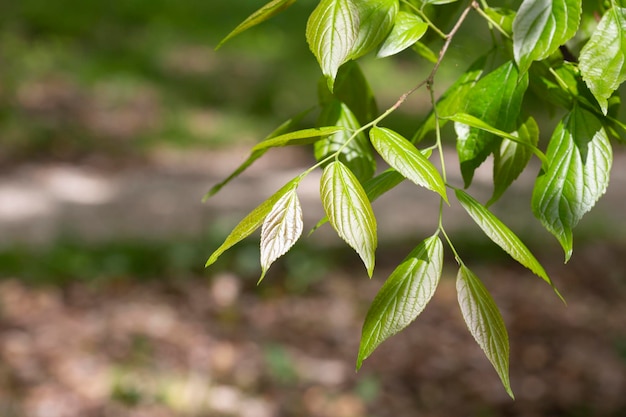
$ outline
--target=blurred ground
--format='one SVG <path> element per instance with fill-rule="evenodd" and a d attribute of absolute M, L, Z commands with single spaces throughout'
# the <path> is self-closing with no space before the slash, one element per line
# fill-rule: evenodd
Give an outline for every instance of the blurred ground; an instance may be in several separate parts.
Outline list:
<path fill-rule="evenodd" d="M 576 229 L 573 260 L 566 266 L 556 242 L 531 217 L 528 200 L 536 166 L 492 209 L 529 244 L 569 302 L 566 308 L 543 282 L 511 261 L 481 235 L 456 204 L 446 209 L 445 224 L 468 265 L 484 280 L 502 310 L 511 338 L 511 378 L 517 401 L 509 400 L 492 368 L 465 329 L 456 301 L 451 253 L 435 297 L 421 317 L 404 332 L 383 344 L 358 373 L 353 372 L 361 327 L 367 308 L 386 276 L 415 244 L 433 231 L 436 217 L 430 194 L 405 183 L 375 203 L 381 240 L 375 276 L 369 281 L 355 254 L 324 226 L 273 266 L 263 284 L 258 287 L 258 242 L 253 238 L 236 246 L 207 271 L 202 265 L 239 219 L 311 162 L 307 151 L 284 149 L 272 151 L 206 204 L 199 203 L 208 188 L 231 172 L 244 158 L 249 146 L 302 106 L 302 96 L 315 101 L 314 81 L 319 73 L 299 31 L 313 1 L 298 1 L 290 12 L 215 53 L 211 46 L 255 7 L 246 1 L 216 2 L 169 0 L 116 2 L 24 0 L 0 3 L 0 240 L 0 417 L 216 417 L 601 416 L 626 416 L 626 223 L 622 217 L 626 190 L 625 154 L 617 150 L 610 191 Z M 404 56 L 393 65 L 367 59 L 364 65 L 383 107 L 421 77 L 419 65 Z M 316 174 L 310 174 L 299 189 L 308 228 L 322 216 Z M 402 131 L 416 126 L 415 113 L 424 110 L 418 94 L 390 120 Z M 478 171 L 472 193 L 484 201 L 489 196 L 489 166 Z M 450 55 L 467 59 L 462 36 Z M 450 180 L 458 184 L 458 172 L 451 166 Z"/>

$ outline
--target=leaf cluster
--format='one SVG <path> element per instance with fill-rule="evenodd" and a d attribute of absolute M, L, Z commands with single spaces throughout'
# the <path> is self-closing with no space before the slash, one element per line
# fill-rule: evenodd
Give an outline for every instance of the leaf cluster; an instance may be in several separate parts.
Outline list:
<path fill-rule="evenodd" d="M 316 125 L 297 129 L 303 113 L 288 121 L 254 147 L 248 159 L 227 179 L 210 190 L 209 197 L 273 147 L 312 145 L 316 163 L 288 183 L 244 218 L 206 262 L 208 267 L 226 250 L 261 227 L 261 280 L 274 261 L 291 249 L 303 232 L 302 209 L 296 192 L 302 179 L 315 169 L 322 169 L 320 196 L 326 215 L 313 230 L 327 222 L 360 257 L 370 278 L 374 272 L 378 222 L 370 203 L 405 180 L 439 196 L 439 217 L 433 220 L 433 233 L 417 244 L 385 281 L 365 317 L 356 368 L 385 340 L 407 327 L 424 309 L 435 292 L 442 273 L 444 242 L 449 246 L 459 266 L 457 277 L 458 304 L 468 329 L 494 367 L 508 393 L 513 396 L 509 380 L 509 341 L 502 316 L 483 282 L 468 268 L 445 230 L 445 209 L 451 194 L 485 235 L 514 259 L 550 285 L 562 299 L 545 269 L 519 237 L 489 210 L 536 157 L 540 162 L 530 204 L 534 215 L 561 245 L 567 262 L 573 251 L 573 228 L 607 190 L 612 160 L 611 137 L 621 140 L 626 125 L 616 118 L 620 86 L 626 79 L 626 9 L 615 0 L 583 5 L 581 0 L 523 0 L 518 7 L 491 7 L 488 1 L 420 0 L 320 0 L 311 11 L 304 34 L 321 70 Z M 417 81 L 393 106 L 381 112 L 357 59 L 372 52 L 382 59 L 401 53 L 414 55 L 433 66 L 428 78 Z M 491 33 L 493 46 L 475 62 L 436 100 L 435 85 L 437 73 L 456 34 L 471 12 L 481 16 Z M 484 205 L 466 191 L 448 182 L 442 142 L 442 130 L 449 121 L 453 123 L 457 153 L 465 189 L 471 186 L 476 169 L 489 157 L 493 158 L 493 194 Z M 412 94 L 425 86 L 432 108 L 410 139 L 380 124 Z M 561 116 L 552 132 L 545 132 L 545 141 L 526 100 L 532 91 L 549 106 L 559 107 Z M 296 0 L 273 0 L 251 15 L 219 44 L 288 8 Z M 377 174 L 376 159 L 382 159 L 389 168 Z M 422 142 L 431 131 L 436 139 L 429 147 Z M 438 166 L 429 159 L 435 154 L 439 157 Z M 431 46 L 439 45 L 437 54 Z"/>

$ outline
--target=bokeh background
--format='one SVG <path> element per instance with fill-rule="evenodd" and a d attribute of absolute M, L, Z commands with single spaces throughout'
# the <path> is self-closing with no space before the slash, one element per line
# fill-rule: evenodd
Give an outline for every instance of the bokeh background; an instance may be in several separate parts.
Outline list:
<path fill-rule="evenodd" d="M 126 1 L 22 0 L 0 2 L 0 415 L 4 417 L 221 417 L 590 416 L 626 416 L 626 250 L 624 210 L 626 179 L 624 152 L 617 147 L 611 187 L 606 196 L 577 229 L 573 260 L 566 266 L 555 240 L 540 228 L 528 209 L 535 165 L 493 209 L 527 241 L 569 302 L 565 307 L 544 283 L 510 260 L 481 234 L 456 205 L 446 209 L 445 223 L 466 263 L 484 280 L 502 310 L 511 337 L 511 378 L 517 401 L 509 400 L 492 368 L 466 330 L 456 303 L 454 258 L 448 253 L 440 288 L 422 316 L 404 332 L 388 341 L 355 374 L 354 367 L 362 322 L 370 302 L 386 277 L 412 247 L 435 230 L 437 203 L 426 193 L 404 184 L 376 203 L 381 242 L 375 276 L 369 281 L 357 258 L 326 226 L 304 240 L 274 267 L 259 287 L 258 237 L 240 243 L 206 271 L 203 263 L 241 217 L 312 161 L 308 149 L 276 149 L 205 204 L 199 202 L 206 191 L 243 161 L 249 148 L 284 120 L 315 103 L 319 70 L 304 41 L 303 26 L 316 1 L 301 0 L 281 15 L 213 51 L 220 39 L 264 2 L 179 0 Z M 365 57 L 362 66 L 383 109 L 423 78 L 431 66 L 407 52 L 392 61 Z M 485 47 L 463 34 L 478 33 L 475 15 L 453 45 L 436 82 L 440 92 Z M 409 135 L 427 109 L 426 92 L 420 92 L 389 118 L 388 125 Z M 307 228 L 312 227 L 321 216 L 315 172 L 300 187 Z M 482 199 L 489 197 L 489 166 L 479 170 L 471 192 Z M 559 114 L 537 109 L 543 132 L 549 132 Z M 455 165 L 454 148 L 448 147 L 447 158 Z M 458 181 L 458 172 L 451 166 L 451 181 Z"/>

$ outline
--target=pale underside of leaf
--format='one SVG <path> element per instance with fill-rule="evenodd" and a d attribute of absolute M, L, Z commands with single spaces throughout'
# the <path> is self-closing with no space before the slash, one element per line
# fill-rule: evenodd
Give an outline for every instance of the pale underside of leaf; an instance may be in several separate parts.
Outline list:
<path fill-rule="evenodd" d="M 375 252 L 377 245 L 377 233 L 376 220 L 370 203 L 359 181 L 349 169 L 342 163 L 338 161 L 333 161 L 325 168 L 322 175 L 320 186 L 320 192 L 323 206 L 331 224 L 341 238 L 359 254 L 367 270 L 369 276 L 372 277 L 375 261 Z"/>
<path fill-rule="evenodd" d="M 605 13 L 589 41 L 584 46 L 580 54 L 580 69 L 582 77 L 598 102 L 605 116 L 608 110 L 608 99 L 613 93 L 626 79 L 626 8 L 613 8 Z"/>
<path fill-rule="evenodd" d="M 387 128 L 373 127 L 370 131 L 370 140 L 375 149 L 388 164 L 399 172 L 408 179 L 418 185 L 438 193 L 447 203 L 447 197 L 444 183 L 442 178 L 436 168 L 414 145 L 397 133 Z"/>
<path fill-rule="evenodd" d="M 269 19 L 275 15 L 281 12 L 293 4 L 297 0 L 273 0 L 268 3 L 256 11 L 247 18 L 225 37 L 218 45 L 215 49 L 219 49 L 223 44 L 235 36 Z"/>
<path fill-rule="evenodd" d="M 514 398 L 509 379 L 509 341 L 507 331 L 503 320 L 498 308 L 490 294 L 476 275 L 464 265 L 461 265 L 456 282 L 458 301 L 464 319 L 470 332 L 489 360 L 498 374 L 507 393 Z"/>
<path fill-rule="evenodd" d="M 260 247 L 260 257 L 262 272 L 259 282 L 263 279 L 267 271 L 273 262 L 290 250 L 300 237 L 303 229 L 302 212 L 295 186 L 278 200 L 273 207 L 264 220 L 261 232 Z"/>
<path fill-rule="evenodd" d="M 612 159 L 612 148 L 602 122 L 593 114 L 576 106 L 559 124 L 555 130 L 548 146 L 547 157 L 552 162 L 547 171 L 540 173 L 534 186 L 532 200 L 533 212 L 547 230 L 551 232 L 559 241 L 565 252 L 566 263 L 571 256 L 573 248 L 573 238 L 572 231 L 584 214 L 590 210 L 604 193 L 608 185 Z"/>
<path fill-rule="evenodd" d="M 392 273 L 380 290 L 371 305 L 365 320 L 363 327 L 357 365 L 358 370 L 361 366 L 362 362 L 383 342 L 409 325 L 424 309 L 434 294 L 441 276 L 443 260 L 443 248 L 439 237 L 435 235 L 426 239 L 415 248 Z"/>

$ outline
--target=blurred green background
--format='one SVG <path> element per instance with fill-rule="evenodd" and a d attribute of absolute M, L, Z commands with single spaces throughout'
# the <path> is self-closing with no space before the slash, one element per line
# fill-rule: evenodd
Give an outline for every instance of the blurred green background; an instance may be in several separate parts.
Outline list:
<path fill-rule="evenodd" d="M 468 334 L 455 306 L 454 265 L 448 265 L 434 302 L 410 330 L 382 347 L 356 375 L 353 370 L 361 323 L 370 302 L 386 276 L 409 249 L 404 236 L 380 249 L 377 276 L 369 282 L 351 250 L 304 242 L 273 267 L 267 282 L 258 287 L 258 242 L 252 238 L 229 251 L 207 272 L 202 265 L 237 220 L 274 186 L 276 167 L 290 172 L 311 157 L 295 151 L 279 155 L 240 180 L 239 194 L 218 194 L 201 215 L 183 209 L 197 206 L 204 191 L 242 160 L 247 149 L 284 120 L 316 103 L 318 67 L 304 40 L 304 24 L 316 1 L 302 0 L 274 19 L 234 39 L 216 53 L 214 45 L 262 2 L 198 0 L 53 1 L 17 0 L 0 2 L 0 221 L 0 415 L 4 417 L 232 417 L 309 416 L 313 417 L 488 416 L 504 415 L 623 416 L 626 412 L 626 317 L 623 238 L 582 244 L 571 265 L 563 267 L 554 241 L 537 247 L 572 307 L 564 309 L 548 288 L 511 263 L 494 246 L 471 231 L 458 234 L 458 246 L 485 280 L 503 309 L 512 340 L 512 379 L 519 401 L 510 403 L 491 368 Z M 363 59 L 362 66 L 383 109 L 427 74 L 431 65 L 407 52 L 392 60 Z M 474 14 L 454 44 L 437 81 L 441 90 L 486 47 L 465 34 L 481 33 Z M 388 119 L 397 131 L 410 134 L 428 107 L 419 93 Z M 607 206 L 585 229 L 604 237 L 617 235 L 625 226 L 597 219 L 612 208 Z M 534 244 L 547 242 L 526 220 L 509 216 Z M 411 204 L 389 217 L 423 217 Z M 124 197 L 139 207 L 125 206 Z"/>

